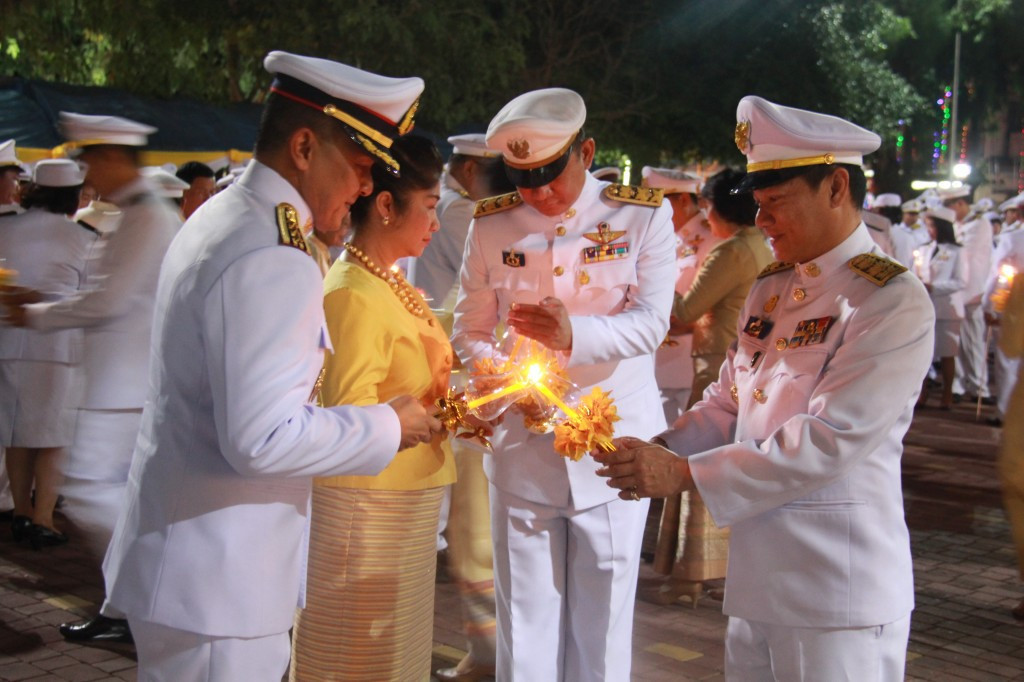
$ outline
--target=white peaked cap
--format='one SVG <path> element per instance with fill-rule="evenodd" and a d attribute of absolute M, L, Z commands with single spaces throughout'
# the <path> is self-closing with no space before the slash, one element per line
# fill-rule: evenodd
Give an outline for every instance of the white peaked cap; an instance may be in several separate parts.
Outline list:
<path fill-rule="evenodd" d="M 644 166 L 641 172 L 644 186 L 664 189 L 666 194 L 679 193 L 688 193 L 695 194 L 700 191 L 702 184 L 701 178 L 693 174 L 681 170 Z"/>
<path fill-rule="evenodd" d="M 396 138 L 406 134 L 413 128 L 419 97 L 424 88 L 424 81 L 419 77 L 396 78 L 379 75 L 331 60 L 298 55 L 281 51 L 270 51 L 264 60 L 264 68 L 276 77 L 271 87 L 272 92 L 323 112 L 341 122 L 351 138 L 382 162 L 393 172 L 399 172 L 399 165 L 388 151 Z"/>
<path fill-rule="evenodd" d="M 141 174 L 156 184 L 161 196 L 168 198 L 182 198 L 184 190 L 189 189 L 190 184 L 180 179 L 163 167 L 155 167 L 146 167 L 141 169 Z"/>
<path fill-rule="evenodd" d="M 156 128 L 148 125 L 117 116 L 99 115 L 89 115 L 60 111 L 58 119 L 59 128 L 68 142 L 64 145 L 65 149 L 72 150 L 84 147 L 104 144 L 142 147 L 148 145 L 148 136 L 156 132 Z"/>
<path fill-rule="evenodd" d="M 872 206 L 876 208 L 891 207 L 900 207 L 902 204 L 902 199 L 898 194 L 892 193 L 884 193 L 876 196 Z"/>
<path fill-rule="evenodd" d="M 36 163 L 33 169 L 32 183 L 40 186 L 56 188 L 81 186 L 84 182 L 85 174 L 78 164 L 68 159 L 45 159 Z"/>
<path fill-rule="evenodd" d="M 16 151 L 16 143 L 14 139 L 10 139 L 0 143 L 0 167 L 13 166 L 20 168 L 24 172 L 28 171 L 26 165 L 17 158 Z"/>
<path fill-rule="evenodd" d="M 574 91 L 562 88 L 547 88 L 521 94 L 506 104 L 492 119 L 486 132 L 486 143 L 492 149 L 502 154 L 508 167 L 515 170 L 526 171 L 536 170 L 551 164 L 560 164 L 567 158 L 570 147 L 586 120 L 586 106 L 581 96 Z M 521 185 L 510 172 L 510 177 L 518 186 L 540 186 L 536 185 Z"/>
<path fill-rule="evenodd" d="M 952 209 L 938 204 L 927 207 L 923 212 L 923 215 L 930 216 L 944 220 L 951 223 L 956 223 L 956 212 Z"/>
<path fill-rule="evenodd" d="M 877 150 L 881 143 L 881 138 L 873 132 L 839 117 L 776 104 L 757 96 L 750 95 L 741 99 L 737 107 L 737 123 L 735 131 L 735 142 L 740 151 L 746 155 L 748 176 L 740 187 L 746 189 L 769 186 L 787 180 L 791 175 L 768 174 L 759 176 L 754 174 L 817 165 L 848 164 L 863 166 L 863 156 Z"/>
<path fill-rule="evenodd" d="M 457 154 L 485 158 L 498 158 L 501 154 L 489 148 L 486 143 L 484 134 L 480 133 L 473 133 L 471 134 L 454 135 L 447 138 L 447 140 L 453 147 L 453 154 Z"/>

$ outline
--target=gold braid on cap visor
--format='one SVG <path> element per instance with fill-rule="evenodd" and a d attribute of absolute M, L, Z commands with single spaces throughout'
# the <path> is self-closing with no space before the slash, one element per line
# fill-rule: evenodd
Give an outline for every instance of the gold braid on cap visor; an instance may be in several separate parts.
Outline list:
<path fill-rule="evenodd" d="M 835 155 L 830 152 L 820 156 L 757 162 L 752 163 L 748 163 L 746 169 L 748 173 L 769 170 L 777 170 L 789 168 L 823 164 L 828 165 L 835 163 Z"/>

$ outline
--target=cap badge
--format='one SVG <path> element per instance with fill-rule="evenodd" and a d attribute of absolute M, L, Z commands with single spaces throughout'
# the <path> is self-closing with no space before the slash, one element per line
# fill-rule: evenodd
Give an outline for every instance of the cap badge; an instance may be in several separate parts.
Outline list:
<path fill-rule="evenodd" d="M 740 152 L 746 154 L 749 148 L 749 138 L 751 125 L 749 121 L 741 121 L 736 124 L 734 137 L 736 145 Z"/>
<path fill-rule="evenodd" d="M 509 140 L 507 144 L 508 148 L 515 158 L 520 160 L 527 159 L 530 154 L 530 146 L 527 140 L 521 138 L 517 139 Z"/>

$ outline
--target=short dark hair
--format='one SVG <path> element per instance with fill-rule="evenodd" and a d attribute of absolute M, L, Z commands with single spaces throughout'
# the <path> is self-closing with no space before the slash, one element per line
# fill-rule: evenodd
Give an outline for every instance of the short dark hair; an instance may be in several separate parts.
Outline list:
<path fill-rule="evenodd" d="M 958 245 L 953 224 L 949 221 L 930 214 L 925 215 L 926 220 L 931 220 L 936 229 L 936 242 L 940 244 L 954 244 Z"/>
<path fill-rule="evenodd" d="M 863 207 L 867 189 L 867 180 L 862 167 L 854 164 L 844 164 L 821 165 L 808 166 L 806 171 L 800 174 L 812 189 L 817 189 L 824 180 L 830 177 L 839 167 L 847 170 L 850 179 L 849 183 L 850 197 L 854 207 L 859 210 Z"/>
<path fill-rule="evenodd" d="M 212 168 L 202 162 L 196 161 L 188 161 L 180 166 L 175 173 L 176 177 L 190 185 L 193 183 L 196 178 L 214 178 L 215 174 Z"/>
<path fill-rule="evenodd" d="M 27 209 L 32 208 L 41 208 L 52 213 L 69 215 L 75 213 L 78 207 L 80 193 L 82 185 L 67 187 L 50 187 L 32 184 L 22 200 L 22 206 Z"/>
<path fill-rule="evenodd" d="M 274 152 L 286 145 L 294 132 L 302 128 L 310 128 L 319 139 L 328 140 L 337 143 L 340 138 L 350 139 L 340 123 L 319 110 L 271 92 L 267 97 L 261 116 L 255 147 L 255 152 L 264 154 Z"/>
<path fill-rule="evenodd" d="M 371 170 L 373 182 L 373 190 L 369 195 L 360 197 L 352 206 L 350 211 L 353 228 L 357 230 L 364 223 L 377 195 L 386 191 L 392 195 L 398 212 L 403 211 L 408 193 L 417 190 L 430 189 L 438 183 L 443 169 L 443 160 L 436 146 L 428 138 L 417 135 L 406 135 L 395 140 L 390 150 L 391 154 L 400 163 L 401 175 L 396 177 L 380 164 L 374 164 Z"/>
<path fill-rule="evenodd" d="M 746 177 L 745 171 L 730 168 L 726 168 L 711 176 L 701 190 L 701 196 L 712 203 L 717 213 L 730 223 L 747 226 L 754 224 L 757 211 L 757 205 L 751 193 L 747 192 L 735 194 L 731 193 Z"/>
<path fill-rule="evenodd" d="M 449 160 L 449 168 L 456 168 L 470 162 L 475 163 L 483 179 L 487 194 L 491 196 L 508 193 L 515 191 L 515 185 L 509 180 L 505 171 L 504 161 L 500 156 L 492 157 L 482 157 L 460 154 L 453 154 Z"/>

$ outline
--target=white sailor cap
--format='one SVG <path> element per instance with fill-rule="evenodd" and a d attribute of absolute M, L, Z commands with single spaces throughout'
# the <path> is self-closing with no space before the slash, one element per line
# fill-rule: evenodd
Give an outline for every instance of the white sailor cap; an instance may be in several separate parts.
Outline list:
<path fill-rule="evenodd" d="M 190 184 L 180 179 L 163 167 L 157 167 L 145 167 L 140 170 L 141 174 L 153 182 L 157 187 L 159 195 L 168 198 L 181 198 L 185 190 L 189 189 Z"/>
<path fill-rule="evenodd" d="M 1024 205 L 1024 193 L 1022 193 L 1001 203 L 998 208 L 1002 211 L 1011 210 L 1020 210 L 1021 205 Z"/>
<path fill-rule="evenodd" d="M 873 204 L 873 208 L 879 208 L 900 207 L 902 204 L 902 199 L 898 194 L 892 193 L 884 193 L 875 197 Z"/>
<path fill-rule="evenodd" d="M 518 187 L 535 188 L 548 184 L 560 175 L 568 163 L 572 144 L 580 133 L 586 118 L 586 106 L 581 96 L 574 91 L 562 88 L 547 88 L 521 94 L 509 102 L 497 113 L 488 126 L 486 140 L 488 147 L 503 154 L 509 179 Z"/>
<path fill-rule="evenodd" d="M 747 156 L 747 178 L 733 191 L 744 191 L 778 184 L 799 175 L 809 166 L 840 164 L 863 165 L 863 156 L 878 149 L 882 141 L 878 135 L 849 121 L 833 116 L 775 104 L 752 94 L 741 99 L 737 108 L 737 124 L 735 130 L 735 142 L 740 151 Z"/>
<path fill-rule="evenodd" d="M 616 182 L 620 180 L 622 176 L 622 172 L 620 168 L 616 166 L 605 166 L 591 171 L 592 176 L 599 180 L 612 182 Z"/>
<path fill-rule="evenodd" d="M 957 187 L 941 188 L 941 187 L 936 190 L 936 195 L 941 198 L 943 202 L 961 198 L 969 198 L 971 191 L 971 185 L 963 184 Z"/>
<path fill-rule="evenodd" d="M 693 174 L 681 170 L 664 168 L 656 168 L 648 166 L 643 166 L 641 173 L 643 180 L 643 186 L 663 189 L 665 194 L 683 193 L 698 194 L 702 185 L 701 178 Z"/>
<path fill-rule="evenodd" d="M 73 161 L 68 159 L 44 159 L 36 163 L 33 169 L 32 181 L 35 185 L 54 188 L 73 187 L 81 186 L 84 182 L 85 174 L 81 167 Z"/>
<path fill-rule="evenodd" d="M 82 223 L 102 234 L 109 233 L 115 231 L 122 216 L 122 210 L 117 206 L 110 203 L 95 200 L 77 211 L 73 219 L 77 222 Z"/>
<path fill-rule="evenodd" d="M 264 61 L 264 68 L 275 77 L 270 90 L 283 97 L 321 111 L 341 122 L 349 136 L 382 163 L 391 172 L 397 175 L 400 169 L 399 164 L 389 152 L 395 138 L 400 137 L 412 130 L 420 96 L 424 88 L 424 81 L 419 77 L 395 78 L 379 75 L 337 62 L 279 51 L 270 51 Z"/>
<path fill-rule="evenodd" d="M 447 138 L 447 140 L 453 147 L 452 153 L 462 155 L 483 158 L 499 158 L 501 154 L 489 148 L 486 143 L 485 135 L 481 133 L 474 133 L 470 134 L 454 135 Z"/>
<path fill-rule="evenodd" d="M 116 145 L 142 147 L 147 145 L 149 136 L 158 130 L 151 126 L 121 117 L 104 115 L 88 115 L 69 112 L 59 112 L 58 123 L 61 131 L 67 142 L 57 148 L 72 156 L 84 147 L 99 145 Z"/>
<path fill-rule="evenodd" d="M 912 213 L 919 213 L 924 207 L 923 201 L 919 199 L 912 199 L 903 203 L 901 207 L 903 212 Z"/>
<path fill-rule="evenodd" d="M 14 139 L 10 139 L 0 144 L 0 168 L 16 167 L 23 172 L 27 171 L 25 164 L 18 159 L 16 153 L 16 143 Z"/>
<path fill-rule="evenodd" d="M 923 216 L 930 216 L 944 220 L 951 223 L 956 223 L 956 214 L 954 210 L 941 205 L 930 205 L 923 212 Z"/>

